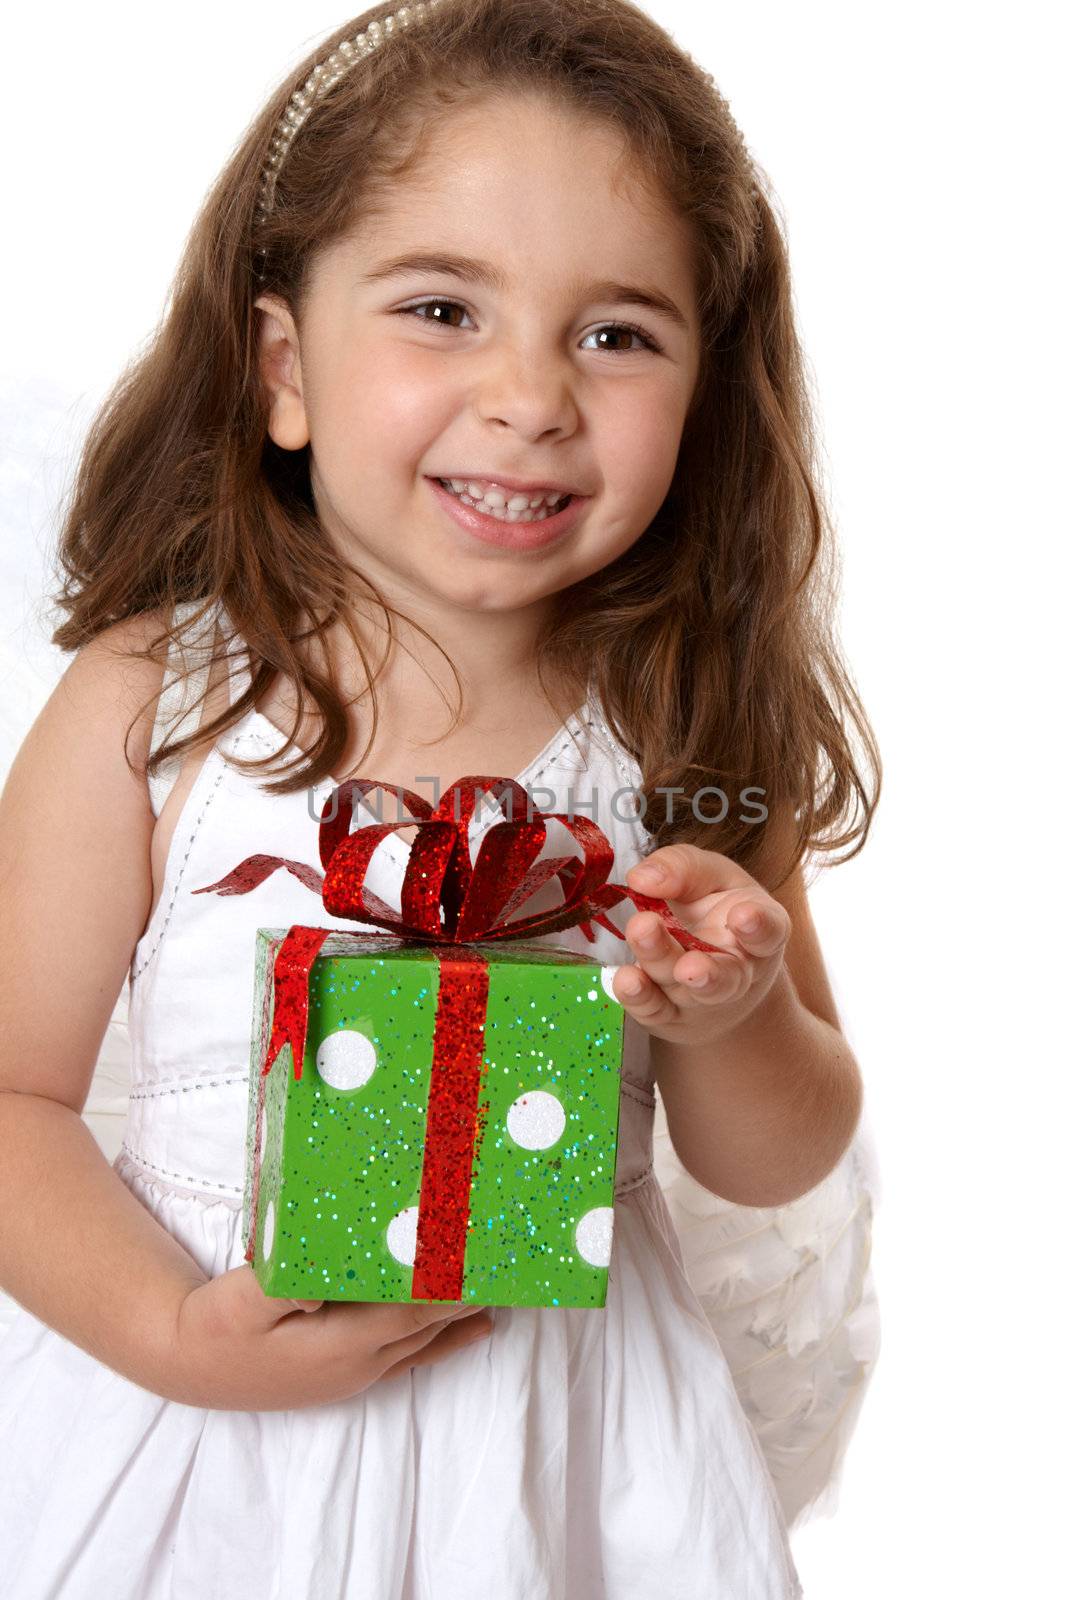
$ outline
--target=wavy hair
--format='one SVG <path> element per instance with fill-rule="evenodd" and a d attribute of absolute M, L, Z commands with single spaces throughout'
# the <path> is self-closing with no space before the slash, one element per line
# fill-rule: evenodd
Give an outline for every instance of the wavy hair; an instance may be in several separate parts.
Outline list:
<path fill-rule="evenodd" d="M 319 735 L 266 786 L 278 794 L 328 778 L 349 743 L 349 709 L 329 671 L 316 671 L 308 643 L 340 624 L 366 669 L 371 705 L 370 749 L 378 723 L 373 673 L 348 609 L 354 592 L 372 593 L 391 632 L 398 613 L 322 534 L 311 494 L 307 451 L 281 451 L 267 435 L 269 399 L 257 366 L 255 296 L 267 289 L 283 296 L 298 319 L 313 256 L 360 222 L 413 165 L 435 120 L 476 95 L 531 92 L 610 125 L 687 225 L 695 244 L 702 345 L 699 375 L 669 492 L 649 527 L 618 560 L 557 596 L 536 654 L 541 685 L 567 663 L 584 662 L 614 734 L 641 766 L 645 824 L 658 844 L 686 839 L 726 853 L 763 879 L 771 871 L 771 829 L 745 820 L 743 790 L 756 788 L 769 819 L 790 811 L 792 856 L 775 880 L 815 852 L 859 852 L 882 788 L 879 748 L 833 633 L 837 560 L 819 473 L 819 448 L 793 311 L 787 253 L 765 174 L 753 163 L 714 79 L 629 0 L 447 0 L 391 35 L 326 91 L 292 141 L 267 218 L 257 216 L 261 179 L 284 108 L 317 63 L 392 7 L 377 6 L 337 30 L 280 84 L 243 136 L 196 217 L 157 331 L 99 409 L 86 440 L 60 528 L 57 646 L 74 651 L 110 625 L 183 602 L 222 603 L 248 647 L 252 678 L 245 693 L 200 730 L 161 745 L 147 770 L 207 737 L 216 738 L 257 704 L 281 673 L 296 685 L 298 729 L 310 699 Z M 708 785 L 728 799 L 721 822 L 705 821 Z M 167 626 L 143 652 L 161 662 L 176 629 Z M 277 772 L 284 750 L 239 766 Z"/>

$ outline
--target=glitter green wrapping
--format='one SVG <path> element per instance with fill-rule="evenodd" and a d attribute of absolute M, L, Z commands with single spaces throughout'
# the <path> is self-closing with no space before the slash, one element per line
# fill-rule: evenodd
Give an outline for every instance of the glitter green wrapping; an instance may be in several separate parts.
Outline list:
<path fill-rule="evenodd" d="M 330 939 L 311 968 L 304 1076 L 294 1080 L 290 1048 L 283 1048 L 268 1075 L 264 1097 L 265 1135 L 256 1143 L 260 1068 L 272 1018 L 272 966 L 284 929 L 261 929 L 258 933 L 244 1222 L 246 1246 L 250 1235 L 256 1151 L 261 1148 L 262 1170 L 255 1219 L 254 1271 L 267 1295 L 334 1300 L 411 1301 L 412 1266 L 391 1253 L 386 1232 L 396 1215 L 419 1202 L 440 965 L 426 946 L 404 946 L 388 936 L 366 940 L 357 955 L 332 953 L 346 938 Z M 600 984 L 600 964 L 591 957 L 544 944 L 489 942 L 470 946 L 490 960 L 479 1105 L 485 1112 L 473 1164 L 462 1298 L 481 1305 L 604 1306 L 609 1267 L 591 1263 L 576 1247 L 576 1228 L 587 1213 L 613 1206 L 625 1013 Z M 319 1073 L 315 1060 L 323 1040 L 339 1029 L 356 1029 L 372 1042 L 377 1062 L 367 1082 L 355 1089 L 332 1088 Z M 532 1090 L 549 1091 L 562 1105 L 567 1119 L 562 1135 L 547 1149 L 524 1148 L 508 1132 L 508 1109 Z"/>

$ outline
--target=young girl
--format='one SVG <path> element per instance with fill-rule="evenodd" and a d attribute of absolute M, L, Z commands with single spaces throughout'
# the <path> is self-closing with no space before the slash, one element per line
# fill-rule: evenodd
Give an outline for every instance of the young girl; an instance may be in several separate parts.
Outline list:
<path fill-rule="evenodd" d="M 875 1352 L 841 1344 L 864 1289 L 870 1198 L 855 1157 L 862 1079 L 841 1031 L 807 907 L 802 869 L 812 852 L 864 840 L 877 795 L 878 751 L 826 627 L 820 502 L 782 239 L 756 171 L 712 81 L 626 0 L 437 0 L 347 24 L 274 95 L 225 168 L 192 234 L 164 325 L 91 430 L 64 531 L 61 647 L 78 653 L 19 752 L 2 800 L 1 1280 L 24 1308 L 0 1349 L 0 1594 L 15 1597 L 432 1600 L 651 1600 L 800 1595 L 786 1527 L 838 1459 Z M 543 812 L 593 816 L 614 846 L 613 880 L 658 897 L 721 955 L 682 949 L 655 911 L 618 907 L 626 941 L 604 928 L 546 936 L 599 959 L 627 1017 L 608 1303 L 597 1309 L 269 1301 L 242 1260 L 240 1225 L 255 929 L 303 923 L 345 928 L 287 871 L 245 895 L 197 894 L 255 851 L 314 862 L 319 817 L 340 781 L 355 775 L 433 800 L 465 774 L 513 775 Z M 122 1155 L 109 1167 L 79 1116 L 109 1017 L 128 975 L 133 1082 Z M 652 1160 L 657 1105 L 689 1234 L 689 1277 Z M 395 906 L 411 830 L 376 848 L 367 884 Z M 848 711 L 874 768 L 868 795 L 845 728 Z M 780 1501 L 767 1459 L 805 1493 Z M 355 825 L 398 813 L 364 805 Z M 480 808 L 472 850 L 495 818 Z"/>

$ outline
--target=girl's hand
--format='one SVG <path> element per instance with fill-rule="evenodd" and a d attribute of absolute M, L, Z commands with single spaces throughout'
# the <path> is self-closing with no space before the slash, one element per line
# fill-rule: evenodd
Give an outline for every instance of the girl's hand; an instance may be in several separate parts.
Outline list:
<path fill-rule="evenodd" d="M 172 1357 L 158 1391 L 185 1404 L 225 1409 L 286 1410 L 355 1396 L 382 1378 L 402 1375 L 412 1366 L 438 1362 L 491 1331 L 492 1318 L 483 1308 L 455 1303 L 329 1303 L 269 1298 L 264 1295 L 251 1268 L 245 1264 L 193 1288 L 181 1302 Z"/>
<path fill-rule="evenodd" d="M 664 845 L 628 871 L 626 882 L 638 891 L 664 899 L 679 922 L 703 939 L 720 947 L 724 953 L 711 955 L 697 950 L 685 951 L 655 911 L 639 910 L 626 922 L 625 937 L 637 953 L 637 962 L 617 968 L 612 986 L 622 1005 L 655 1037 L 674 1044 L 704 1046 L 724 1036 L 758 1006 L 778 978 L 791 930 L 790 915 L 745 870 L 724 855 L 687 843 Z"/>

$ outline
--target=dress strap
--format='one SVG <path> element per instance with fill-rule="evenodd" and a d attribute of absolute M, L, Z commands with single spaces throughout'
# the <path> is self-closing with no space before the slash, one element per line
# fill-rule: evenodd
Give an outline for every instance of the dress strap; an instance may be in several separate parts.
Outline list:
<path fill-rule="evenodd" d="M 247 647 L 233 625 L 228 612 L 220 599 L 217 604 L 216 613 L 222 634 L 229 667 L 228 679 L 229 701 L 231 707 L 247 689 L 252 680 Z"/>
<path fill-rule="evenodd" d="M 207 688 L 213 651 L 212 634 L 216 619 L 214 610 L 206 612 L 197 624 L 190 628 L 185 625 L 202 606 L 202 601 L 185 601 L 174 608 L 173 620 L 179 629 L 185 629 L 171 640 L 150 743 L 150 754 L 158 749 L 166 736 L 175 734 L 190 715 L 196 712 L 198 727 L 203 708 L 202 700 Z M 180 771 L 181 756 L 172 755 L 147 779 L 152 813 L 158 817 Z M 183 675 L 183 657 L 187 658 L 190 669 L 187 677 Z"/>

